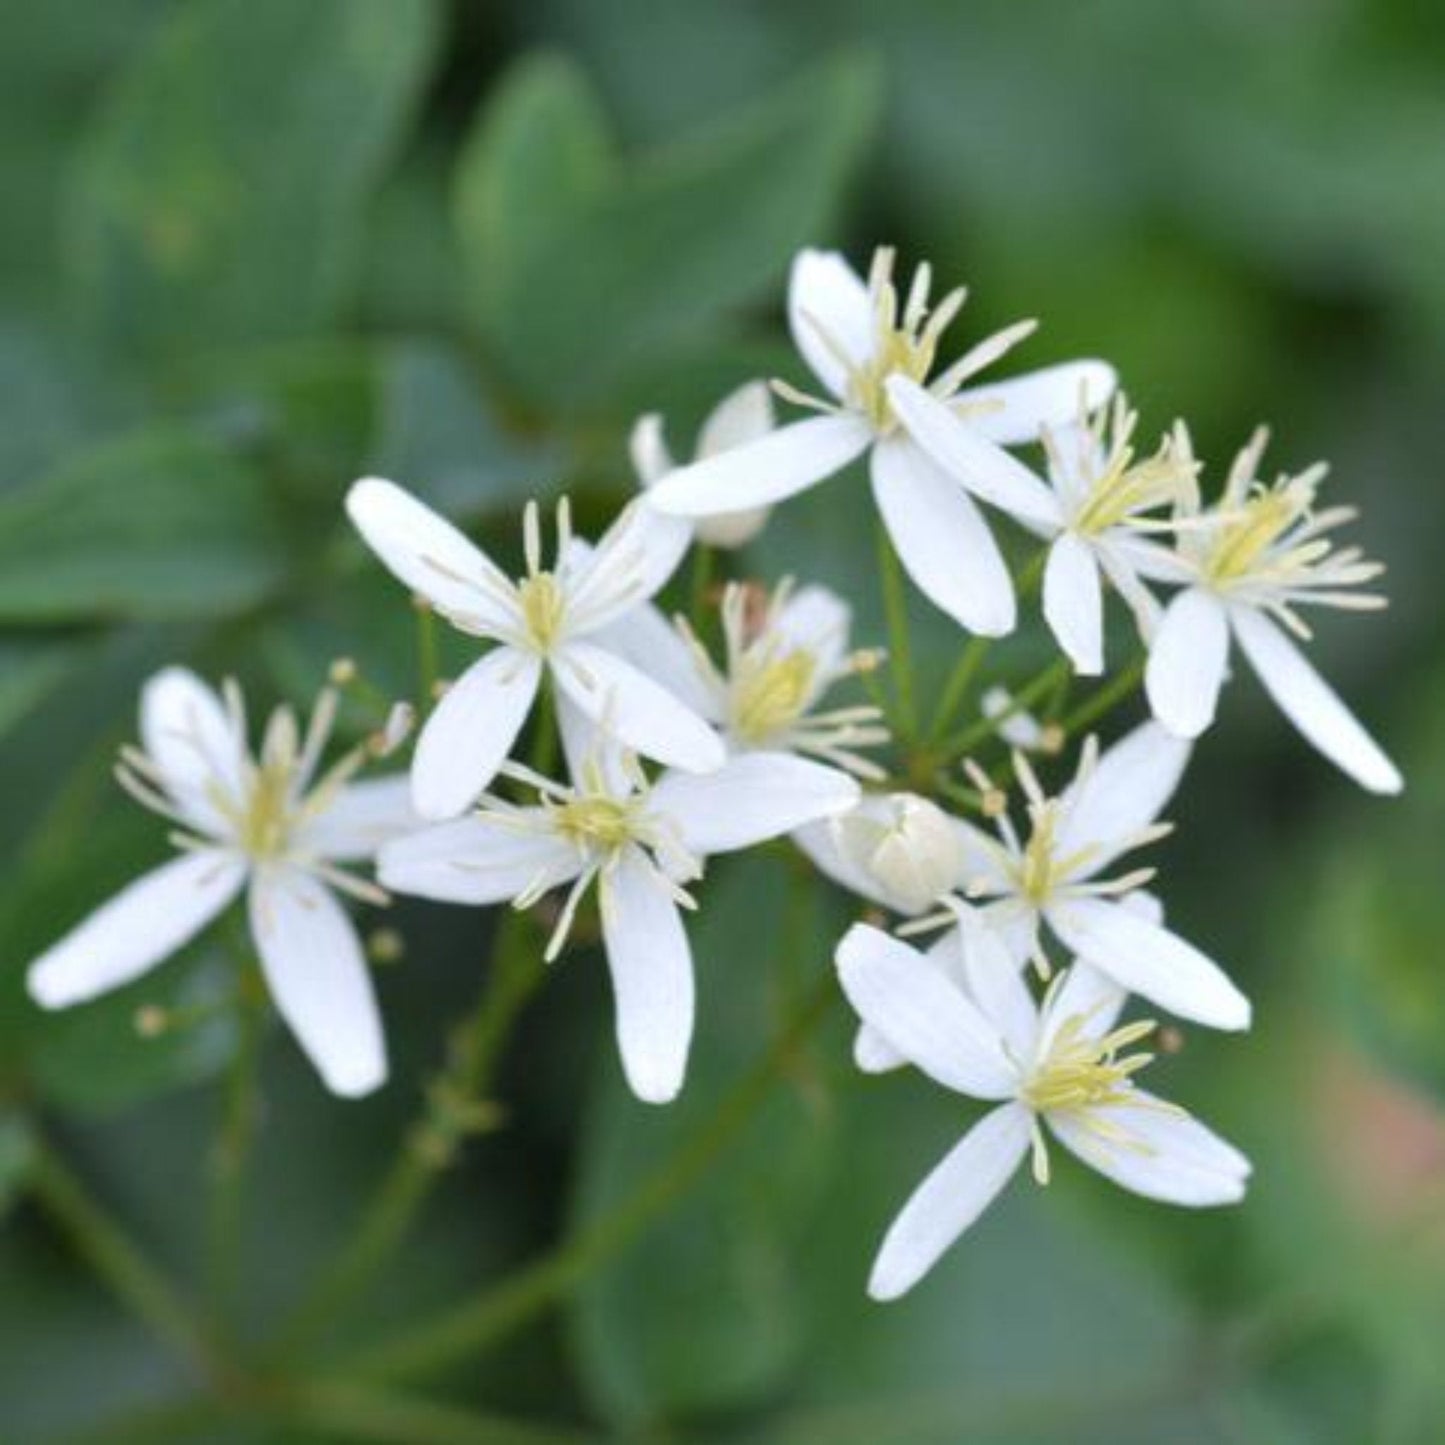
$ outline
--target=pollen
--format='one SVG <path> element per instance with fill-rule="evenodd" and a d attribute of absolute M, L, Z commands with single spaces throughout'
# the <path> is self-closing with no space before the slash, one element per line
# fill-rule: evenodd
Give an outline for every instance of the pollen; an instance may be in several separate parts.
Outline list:
<path fill-rule="evenodd" d="M 521 611 L 529 641 L 540 651 L 547 651 L 556 644 L 561 632 L 565 611 L 563 591 L 552 573 L 541 571 L 527 577 L 518 583 L 518 595 Z"/>
<path fill-rule="evenodd" d="M 1289 556 L 1271 556 L 1281 539 L 1309 514 L 1315 498 L 1315 487 L 1307 476 L 1284 479 L 1272 486 L 1258 488 L 1250 497 L 1226 512 L 1203 567 L 1206 578 L 1217 584 L 1226 584 L 1252 576 L 1267 562 L 1271 571 L 1290 565 Z M 1305 567 L 1320 559 L 1321 551 L 1329 551 L 1327 542 L 1306 543 L 1292 561 Z"/>
<path fill-rule="evenodd" d="M 1093 1108 L 1123 1102 L 1131 1090 L 1131 1076 L 1152 1061 L 1153 1055 L 1146 1052 L 1124 1052 L 1153 1033 L 1157 1025 L 1152 1019 L 1129 1023 L 1099 1038 L 1085 1036 L 1086 1017 L 1073 1014 L 1060 1026 L 1045 1057 L 1038 1064 L 1021 1091 L 1020 1098 L 1037 1113 L 1068 1109 Z"/>
<path fill-rule="evenodd" d="M 639 836 L 643 829 L 638 800 L 594 794 L 583 794 L 555 807 L 553 819 L 556 830 L 570 841 L 583 847 L 605 852 L 613 852 Z"/>
<path fill-rule="evenodd" d="M 817 666 L 813 655 L 804 648 L 757 659 L 747 659 L 733 683 L 732 728 L 741 739 L 751 745 L 761 744 L 783 732 L 799 719 L 811 700 Z"/>

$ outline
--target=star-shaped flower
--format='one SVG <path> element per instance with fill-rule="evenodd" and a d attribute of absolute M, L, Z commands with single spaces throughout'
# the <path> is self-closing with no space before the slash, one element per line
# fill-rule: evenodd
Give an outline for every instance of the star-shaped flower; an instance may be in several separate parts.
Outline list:
<path fill-rule="evenodd" d="M 901 942 L 868 925 L 855 925 L 838 946 L 837 963 L 843 988 L 863 1021 L 910 1063 L 949 1090 L 995 1103 L 919 1185 L 890 1226 L 872 1269 L 868 1292 L 882 1301 L 907 1293 L 989 1205 L 1032 1152 L 1034 1178 L 1041 1184 L 1050 1180 L 1049 1137 L 1113 1181 L 1145 1197 L 1192 1207 L 1223 1205 L 1242 1199 L 1251 1168 L 1245 1156 L 1182 1111 L 1138 1087 L 1133 1079 L 1153 1056 L 1132 1050 L 1156 1027 L 1150 1020 L 1118 1025 L 1127 993 L 1105 975 L 1080 963 L 1056 976 L 1041 1006 L 1035 1004 L 1018 970 L 977 946 L 988 934 L 962 934 L 964 986 Z"/>
<path fill-rule="evenodd" d="M 892 278 L 893 254 L 880 249 L 865 284 L 838 253 L 804 250 L 792 265 L 788 309 L 794 342 L 831 399 L 821 400 L 782 388 L 782 395 L 823 412 L 677 470 L 650 489 L 649 504 L 672 515 L 696 518 L 771 504 L 821 482 L 869 451 L 873 495 L 900 561 L 920 590 L 939 608 L 975 633 L 993 636 L 1009 633 L 1015 622 L 1015 599 L 1007 568 L 969 492 L 1019 515 L 1047 519 L 1053 514 L 1049 490 L 1010 459 L 1001 447 L 1037 439 L 1041 425 L 1063 423 L 1075 416 L 1081 399 L 1091 408 L 1105 401 L 1115 385 L 1113 369 L 1099 361 L 1074 362 L 984 388 L 963 385 L 1034 329 L 1034 322 L 1019 323 L 979 343 L 930 379 L 944 332 L 963 304 L 965 292 L 956 289 L 930 309 L 930 268 L 920 265 L 902 304 Z"/>
<path fill-rule="evenodd" d="M 523 520 L 527 575 L 513 582 L 475 545 L 442 517 L 390 481 L 365 478 L 350 489 L 346 506 L 355 525 L 386 566 L 462 632 L 497 644 L 458 678 L 428 716 L 418 738 L 411 772 L 415 805 L 424 818 L 441 819 L 459 814 L 487 787 L 506 758 L 535 701 L 545 669 L 567 701 L 596 722 L 604 716 L 620 741 L 647 757 L 687 770 L 706 771 L 720 765 L 726 753 L 713 730 L 652 678 L 602 644 L 596 635 L 654 594 L 674 571 L 689 542 L 689 529 L 634 502 L 592 548 L 574 543 L 566 501 L 559 506 L 557 559 L 553 569 L 543 569 L 539 509 L 529 503 Z"/>
<path fill-rule="evenodd" d="M 370 974 L 354 928 L 333 893 L 340 890 L 368 902 L 385 902 L 382 890 L 338 866 L 371 858 L 385 840 L 415 824 L 404 778 L 351 781 L 366 753 L 353 750 L 325 772 L 318 771 L 335 715 L 335 693 L 324 690 L 303 734 L 289 707 L 272 713 L 257 757 L 248 753 L 242 695 L 230 684 L 221 698 L 188 670 L 172 667 L 154 676 L 143 689 L 139 719 L 143 748 L 125 748 L 117 776 L 138 801 L 175 824 L 181 856 L 132 882 L 30 965 L 27 986 L 44 1008 L 68 1007 L 129 983 L 179 949 L 245 890 L 252 939 L 277 1008 L 333 1093 L 355 1096 L 374 1090 L 387 1076 L 384 1044 Z"/>

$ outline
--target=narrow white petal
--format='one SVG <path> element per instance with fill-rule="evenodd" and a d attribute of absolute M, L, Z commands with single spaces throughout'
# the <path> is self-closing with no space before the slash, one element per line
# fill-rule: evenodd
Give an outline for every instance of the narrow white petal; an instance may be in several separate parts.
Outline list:
<path fill-rule="evenodd" d="M 489 636 L 507 628 L 512 618 L 505 601 L 512 585 L 477 546 L 448 521 L 400 487 L 383 479 L 367 478 L 354 483 L 346 497 L 346 511 L 364 539 L 388 569 L 410 589 L 431 601 L 438 611 L 473 631 Z"/>
<path fill-rule="evenodd" d="M 634 1093 L 645 1102 L 665 1103 L 677 1096 L 683 1081 L 693 1027 L 695 1001 L 692 958 L 680 914 L 668 887 L 637 849 L 628 848 L 602 877 L 600 888 L 604 942 L 614 989 L 617 1038 L 624 1071 Z"/>
<path fill-rule="evenodd" d="M 54 1009 L 80 1003 L 132 981 L 177 950 L 229 904 L 239 891 L 247 873 L 246 864 L 232 855 L 209 851 L 185 854 L 140 877 L 100 907 L 31 964 L 26 979 L 31 997 L 43 1007 Z"/>
<path fill-rule="evenodd" d="M 383 843 L 420 825 L 421 819 L 413 807 L 409 779 L 405 774 L 356 782 L 343 787 L 325 810 L 305 821 L 298 833 L 297 847 L 316 856 L 341 861 L 371 858 Z"/>
<path fill-rule="evenodd" d="M 575 631 L 595 631 L 638 606 L 659 591 L 675 571 L 692 540 L 692 527 L 678 517 L 665 515 L 653 508 L 651 491 L 629 504 L 593 547 L 576 541 L 569 559 L 567 611 L 569 626 Z"/>
<path fill-rule="evenodd" d="M 753 381 L 744 384 L 723 398 L 704 421 L 698 439 L 697 456 L 705 457 L 726 451 L 761 437 L 774 428 L 774 417 L 771 392 L 766 382 Z"/>
<path fill-rule="evenodd" d="M 924 388 L 898 373 L 887 381 L 889 400 L 908 433 L 944 470 L 978 496 L 1031 525 L 1052 529 L 1062 524 L 1060 505 L 1053 491 L 1033 473 Z"/>
<path fill-rule="evenodd" d="M 862 796 L 857 782 L 840 770 L 787 754 L 758 751 L 733 756 L 718 770 L 701 776 L 673 772 L 663 777 L 652 792 L 652 807 L 675 824 L 686 849 L 702 856 L 739 850 L 782 835 L 819 819 L 837 816 L 855 806 Z"/>
<path fill-rule="evenodd" d="M 936 969 L 943 978 L 953 986 L 972 998 L 960 935 L 958 928 L 950 928 L 930 945 L 921 957 L 927 965 Z M 909 1061 L 873 1027 L 863 1021 L 855 1034 L 854 1051 L 855 1062 L 862 1072 L 883 1073 L 904 1066 Z M 1016 978 L 1019 970 L 1010 969 Z"/>
<path fill-rule="evenodd" d="M 1094 876 L 1118 856 L 1138 833 L 1156 820 L 1174 793 L 1190 757 L 1190 744 L 1154 722 L 1146 722 L 1133 730 L 1101 755 L 1094 769 L 1065 792 L 1062 821 L 1055 842 L 1057 854 L 1067 856 L 1087 847 L 1093 851 L 1081 876 Z"/>
<path fill-rule="evenodd" d="M 858 924 L 849 929 L 836 950 L 836 960 L 843 989 L 862 1020 L 874 1028 L 901 1054 L 940 1084 L 967 1095 L 996 1099 L 1010 1096 L 1016 1082 L 993 1026 L 952 982 L 948 980 L 918 952 L 870 925 Z"/>
<path fill-rule="evenodd" d="M 866 1023 L 860 1023 L 855 1035 L 853 1053 L 855 1064 L 863 1072 L 873 1074 L 888 1072 L 904 1066 L 908 1062 L 903 1055 L 890 1044 L 877 1029 Z"/>
<path fill-rule="evenodd" d="M 369 1093 L 385 1081 L 387 1070 L 385 1047 L 370 972 L 353 923 L 328 889 L 311 875 L 290 868 L 259 873 L 248 895 L 251 929 L 268 987 L 280 1014 L 332 1092 L 349 1098 Z"/>
<path fill-rule="evenodd" d="M 673 469 L 673 459 L 666 444 L 662 417 L 656 413 L 648 413 L 637 419 L 629 436 L 629 453 L 636 475 L 645 488 Z"/>
<path fill-rule="evenodd" d="M 442 901 L 478 905 L 510 902 L 543 880 L 550 885 L 570 881 L 582 868 L 577 851 L 545 827 L 518 827 L 490 817 L 469 816 L 433 825 L 387 843 L 378 855 L 378 876 L 383 886 L 395 892 Z M 545 815 L 540 807 L 520 811 L 533 824 L 542 824 Z"/>
<path fill-rule="evenodd" d="M 952 935 L 957 940 L 954 946 L 967 990 L 979 1009 L 1000 1034 L 1016 1059 L 1023 1060 L 1030 1056 L 1039 1032 L 1039 1015 L 1021 969 L 1006 943 L 989 925 L 986 914 L 971 915 Z"/>
<path fill-rule="evenodd" d="M 905 1294 L 979 1217 L 1016 1171 L 1030 1145 L 1031 1118 L 1023 1106 L 1009 1103 L 986 1114 L 922 1181 L 890 1226 L 872 1270 L 867 1291 L 875 1299 L 890 1300 Z"/>
<path fill-rule="evenodd" d="M 608 791 L 620 796 L 632 791 L 634 770 L 630 750 L 610 732 L 580 709 L 560 688 L 556 694 L 556 719 L 568 776 L 575 784 L 590 782 L 589 769 L 598 771 Z"/>
<path fill-rule="evenodd" d="M 559 648 L 551 658 L 553 674 L 562 690 L 587 715 L 640 754 L 688 771 L 707 772 L 721 766 L 727 756 L 719 736 L 707 723 L 664 688 L 628 662 L 598 646 L 578 640 Z"/>
<path fill-rule="evenodd" d="M 848 603 L 835 593 L 822 586 L 809 585 L 792 594 L 778 613 L 774 625 L 775 634 L 789 648 L 806 651 L 814 657 L 821 672 L 830 673 L 841 665 L 847 653 L 851 629 L 852 611 Z"/>
<path fill-rule="evenodd" d="M 436 821 L 454 816 L 465 810 L 490 783 L 508 754 L 534 702 L 541 674 L 539 658 L 502 645 L 475 663 L 444 693 L 418 735 L 411 773 L 414 806 L 422 817 Z"/>
<path fill-rule="evenodd" d="M 847 372 L 844 358 L 856 364 L 867 361 L 874 347 L 873 310 L 867 286 L 840 253 L 805 249 L 795 257 L 790 274 L 787 306 L 789 326 L 796 346 L 814 373 L 833 395 L 841 398 L 846 391 Z M 833 344 L 824 341 L 824 331 Z"/>
<path fill-rule="evenodd" d="M 942 469 L 908 436 L 880 440 L 873 450 L 871 469 L 872 490 L 892 543 L 908 575 L 934 605 L 972 632 L 989 637 L 1006 635 L 1015 626 L 1016 610 L 1012 581 L 988 526 L 959 481 Z"/>
<path fill-rule="evenodd" d="M 825 415 L 791 423 L 756 440 L 678 469 L 658 482 L 648 493 L 648 501 L 661 511 L 675 516 L 704 517 L 770 505 L 811 487 L 839 471 L 866 450 L 873 436 L 867 423 L 854 415 Z"/>
<path fill-rule="evenodd" d="M 1340 769 L 1366 789 L 1377 794 L 1397 794 L 1403 789 L 1403 780 L 1397 768 L 1301 652 L 1271 619 L 1243 607 L 1231 610 L 1234 631 L 1248 660 L 1274 701 L 1305 738 Z"/>
<path fill-rule="evenodd" d="M 1185 1019 L 1221 1029 L 1238 1030 L 1249 1027 L 1251 1012 L 1248 1000 L 1211 959 L 1178 936 L 1117 903 L 1095 898 L 1076 898 L 1050 908 L 1045 917 L 1066 946 L 1132 992 Z"/>
<path fill-rule="evenodd" d="M 589 635 L 588 642 L 622 658 L 660 684 L 686 706 L 710 722 L 721 722 L 722 713 L 717 700 L 707 686 L 692 647 L 657 606 L 648 603 L 634 608 L 606 627 Z"/>
<path fill-rule="evenodd" d="M 142 689 L 140 705 L 140 731 L 143 748 L 161 772 L 168 792 L 184 813 L 208 832 L 223 832 L 228 827 L 212 796 L 218 784 L 232 798 L 240 797 L 245 763 L 246 741 L 215 691 L 187 668 L 169 667 L 151 677 Z"/>
<path fill-rule="evenodd" d="M 1086 962 L 1076 961 L 1062 976 L 1056 991 L 1050 994 L 1050 1005 L 1041 1021 L 1039 1036 L 1039 1051 L 1044 1052 L 1050 1047 L 1060 1027 L 1073 1016 L 1085 1020 L 1084 1037 L 1101 1038 L 1113 1029 L 1129 997 L 1128 991 L 1109 975 Z"/>
<path fill-rule="evenodd" d="M 967 389 L 958 394 L 958 399 L 969 404 L 969 419 L 985 437 L 1002 445 L 1013 446 L 1038 440 L 1042 426 L 1061 427 L 1076 422 L 1082 401 L 1085 411 L 1093 412 L 1111 397 L 1118 379 L 1113 367 L 1099 360 L 1083 360 L 1056 365 L 998 383 Z"/>
<path fill-rule="evenodd" d="M 1213 595 L 1193 587 L 1178 594 L 1167 606 L 1153 638 L 1145 674 L 1146 691 L 1154 716 L 1171 732 L 1182 738 L 1196 738 L 1212 724 L 1227 668 L 1228 628 L 1225 609 Z"/>
<path fill-rule="evenodd" d="M 1166 1107 L 1143 1090 L 1135 1090 L 1131 1102 L 1093 1110 L 1109 1135 L 1117 1130 L 1128 1136 L 1128 1141 L 1116 1140 L 1090 1128 L 1088 1115 L 1061 1112 L 1046 1116 L 1050 1129 L 1078 1158 L 1126 1189 L 1151 1199 L 1192 1207 L 1205 1207 L 1236 1203 L 1243 1197 L 1251 1168 L 1246 1157 L 1195 1119 Z"/>
<path fill-rule="evenodd" d="M 1059 534 L 1049 549 L 1043 581 L 1043 607 L 1046 620 L 1060 646 L 1069 657 L 1077 674 L 1094 677 L 1103 672 L 1103 601 L 1099 564 L 1091 548 L 1074 533 L 1066 531 Z"/>

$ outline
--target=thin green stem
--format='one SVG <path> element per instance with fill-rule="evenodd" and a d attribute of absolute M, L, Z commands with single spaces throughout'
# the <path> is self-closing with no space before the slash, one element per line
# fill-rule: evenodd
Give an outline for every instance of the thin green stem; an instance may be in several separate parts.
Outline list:
<path fill-rule="evenodd" d="M 767 1052 L 722 1099 L 707 1124 L 650 1174 L 613 1211 L 580 1231 L 553 1252 L 483 1293 L 347 1361 L 347 1372 L 389 1380 L 421 1375 L 461 1358 L 471 1358 L 503 1339 L 568 1294 L 596 1268 L 626 1248 L 648 1224 L 693 1186 L 744 1130 L 776 1083 L 792 1069 L 800 1046 L 825 1013 L 837 990 L 830 975 L 821 979 Z"/>
<path fill-rule="evenodd" d="M 210 1156 L 210 1184 L 206 1262 L 208 1292 L 214 1328 L 220 1333 L 235 1301 L 243 1243 L 246 1173 L 256 1129 L 258 1109 L 258 1069 L 261 1019 L 259 1009 L 244 986 L 236 1006 L 238 1034 L 236 1049 L 224 1088 L 221 1125 Z"/>
<path fill-rule="evenodd" d="M 1067 658 L 1060 658 L 1050 664 L 1012 697 L 1008 706 L 995 717 L 982 719 L 948 739 L 936 751 L 946 759 L 964 758 L 983 742 L 996 735 L 1001 725 L 1011 717 L 1030 708 L 1050 691 L 1061 675 L 1066 675 L 1071 665 Z"/>
<path fill-rule="evenodd" d="M 299 1305 L 281 1335 L 282 1348 L 289 1353 L 313 1339 L 366 1287 L 410 1229 L 416 1216 L 467 1135 L 489 1127 L 497 1115 L 486 1099 L 512 1025 L 546 974 L 540 948 L 524 915 L 509 910 L 498 925 L 488 979 L 475 1010 L 454 1037 L 448 1063 L 428 1085 L 425 1111 L 408 1131 L 402 1146 L 349 1238 Z"/>
<path fill-rule="evenodd" d="M 69 1236 L 75 1246 L 111 1291 L 161 1342 L 210 1378 L 225 1375 L 202 1323 L 189 1304 L 88 1191 L 52 1146 L 37 1134 L 28 1180 L 37 1200 Z"/>
<path fill-rule="evenodd" d="M 1098 690 L 1079 706 L 1060 720 L 1058 725 L 1067 737 L 1090 727 L 1126 698 L 1137 688 L 1144 674 L 1145 658 L 1137 659 Z"/>
<path fill-rule="evenodd" d="M 700 542 L 695 542 L 690 585 L 690 595 L 688 619 L 694 628 L 700 630 L 712 609 L 710 603 L 716 565 L 716 552 L 714 548 Z"/>
<path fill-rule="evenodd" d="M 877 527 L 877 545 L 883 598 L 889 641 L 889 659 L 893 679 L 897 718 L 896 732 L 903 742 L 911 741 L 916 733 L 916 713 L 911 645 L 905 588 L 900 564 L 880 518 Z"/>
<path fill-rule="evenodd" d="M 934 742 L 943 737 L 968 693 L 971 684 L 989 649 L 992 639 L 974 635 L 964 648 L 947 682 L 928 735 L 929 741 Z"/>
<path fill-rule="evenodd" d="M 417 717 L 424 717 L 436 701 L 436 690 L 440 675 L 439 666 L 436 616 L 431 606 L 420 597 L 414 600 L 417 619 L 417 658 L 419 695 L 417 705 Z"/>

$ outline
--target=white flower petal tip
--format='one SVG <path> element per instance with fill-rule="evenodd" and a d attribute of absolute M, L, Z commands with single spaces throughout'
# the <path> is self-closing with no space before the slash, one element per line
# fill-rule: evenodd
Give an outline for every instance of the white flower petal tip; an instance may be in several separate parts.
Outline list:
<path fill-rule="evenodd" d="M 1151 645 L 1145 675 L 1146 694 L 1155 717 L 1175 736 L 1187 739 L 1197 738 L 1212 724 L 1227 668 L 1229 629 L 1225 608 L 1217 598 L 1200 589 L 1190 589 L 1180 593 L 1165 610 Z"/>
<path fill-rule="evenodd" d="M 1044 614 L 1051 631 L 1071 661 L 1076 675 L 1097 676 L 1104 671 L 1103 640 L 1103 598 L 1099 566 L 1090 548 L 1073 533 L 1065 532 L 1059 535 L 1048 552 L 1043 583 Z"/>

